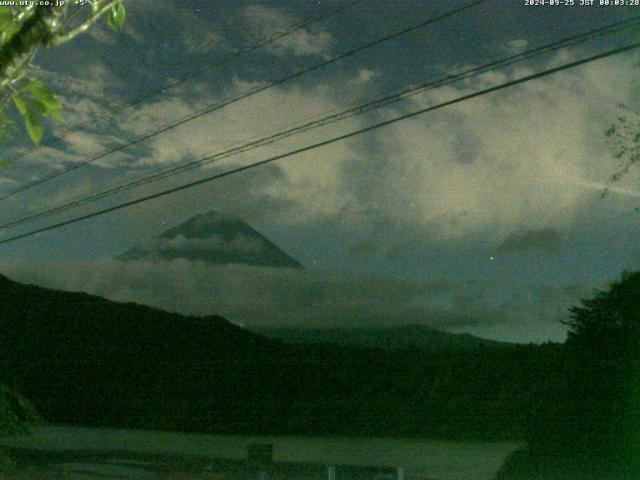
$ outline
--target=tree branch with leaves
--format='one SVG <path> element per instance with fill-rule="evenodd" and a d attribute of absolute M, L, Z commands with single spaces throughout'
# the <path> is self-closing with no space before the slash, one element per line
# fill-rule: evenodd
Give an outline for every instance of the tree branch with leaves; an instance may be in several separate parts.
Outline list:
<path fill-rule="evenodd" d="M 608 188 L 613 184 L 629 173 L 630 169 L 640 160 L 640 112 L 624 104 L 618 106 L 620 112 L 615 122 L 606 133 L 607 141 L 613 148 L 615 152 L 614 155 L 619 161 L 616 171 L 612 174 L 603 193 L 603 197 L 608 194 Z"/>
<path fill-rule="evenodd" d="M 39 143 L 44 133 L 42 118 L 51 117 L 62 120 L 59 101 L 54 93 L 40 80 L 29 76 L 29 66 L 39 48 L 50 48 L 70 41 L 85 32 L 101 18 L 106 16 L 107 22 L 114 30 L 122 28 L 126 14 L 122 0 L 87 0 L 71 9 L 66 5 L 54 6 L 36 6 L 20 7 L 0 6 L 0 141 L 6 138 L 16 127 L 8 111 L 12 100 L 17 113 L 22 119 L 27 132 L 34 143 Z"/>

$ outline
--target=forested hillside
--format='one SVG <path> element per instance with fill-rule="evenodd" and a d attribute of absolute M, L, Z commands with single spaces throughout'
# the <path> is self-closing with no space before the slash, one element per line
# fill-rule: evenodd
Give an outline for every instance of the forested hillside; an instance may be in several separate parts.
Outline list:
<path fill-rule="evenodd" d="M 19 284 L 2 276 L 0 283 L 1 360 L 3 380 L 29 397 L 39 412 L 47 421 L 92 425 L 152 428 L 225 433 L 265 433 L 410 435 L 479 438 L 521 438 L 525 414 L 547 376 L 557 346 L 538 347 L 482 348 L 462 354 L 432 354 L 415 348 L 392 352 L 371 348 L 357 348 L 332 345 L 295 346 L 264 338 L 233 325 L 219 317 L 186 317 L 139 305 L 116 303 L 82 293 L 70 293 Z"/>

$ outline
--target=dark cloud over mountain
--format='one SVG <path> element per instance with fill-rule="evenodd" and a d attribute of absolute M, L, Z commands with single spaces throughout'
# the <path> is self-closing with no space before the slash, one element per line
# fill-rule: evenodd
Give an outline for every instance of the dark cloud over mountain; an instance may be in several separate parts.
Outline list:
<path fill-rule="evenodd" d="M 250 326 L 303 326 L 312 328 L 419 325 L 455 332 L 470 332 L 478 335 L 510 328 L 528 332 L 528 339 L 543 341 L 551 335 L 556 339 L 562 339 L 564 329 L 559 322 L 573 296 L 558 291 L 554 297 L 538 295 L 540 287 L 532 284 L 520 285 L 516 294 L 504 296 L 501 283 L 434 280 L 430 281 L 408 281 L 385 275 L 336 276 L 330 273 L 297 268 L 274 268 L 250 265 L 216 265 L 199 261 L 175 259 L 154 261 L 142 260 L 123 261 L 67 262 L 62 265 L 51 262 L 44 267 L 42 262 L 1 262 L 0 270 L 19 281 L 30 281 L 49 288 L 87 292 L 118 301 L 133 301 L 184 314 L 203 315 L 218 314 L 235 323 Z M 517 336 L 494 336 L 499 339 L 519 341 Z M 533 303 L 526 298 L 536 298 Z"/>
<path fill-rule="evenodd" d="M 558 230 L 551 228 L 543 228 L 539 229 L 527 229 L 509 234 L 498 247 L 498 253 L 519 252 L 533 250 L 545 251 L 549 253 L 555 253 L 561 250 L 564 245 L 563 239 Z"/>

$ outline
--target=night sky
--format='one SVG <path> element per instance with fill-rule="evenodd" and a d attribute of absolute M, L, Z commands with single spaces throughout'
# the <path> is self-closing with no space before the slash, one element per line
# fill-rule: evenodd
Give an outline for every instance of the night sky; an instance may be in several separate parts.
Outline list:
<path fill-rule="evenodd" d="M 619 104 L 637 105 L 638 54 L 633 51 L 461 103 L 275 163 L 113 213 L 0 246 L 0 271 L 17 280 L 156 305 L 185 313 L 220 314 L 239 324 L 326 326 L 419 323 L 451 331 L 524 342 L 563 341 L 568 307 L 629 269 L 639 268 L 640 185 L 634 168 L 601 199 L 602 188 L 620 162 L 604 134 L 620 113 Z M 374 0 L 361 2 L 270 45 L 211 69 L 207 66 L 282 29 L 349 4 L 341 1 L 128 0 L 126 26 L 118 33 L 101 24 L 71 43 L 38 53 L 32 71 L 61 96 L 66 122 L 50 123 L 49 131 L 60 132 L 116 106 L 200 71 L 194 79 L 0 169 L 0 193 L 84 160 L 89 156 L 213 103 L 223 100 L 460 5 L 459 1 Z M 166 133 L 0 202 L 2 223 L 242 142 L 435 78 L 639 14 L 640 7 L 529 7 L 519 0 L 490 1 L 229 106 Z M 0 239 L 300 147 L 414 110 L 631 42 L 637 35 L 637 28 L 418 95 L 381 110 L 341 121 L 46 219 L 0 233 Z M 113 259 L 136 244 L 209 209 L 239 216 L 304 265 L 304 271 L 233 265 L 215 267 L 181 260 L 160 263 L 118 262 Z M 30 145 L 25 134 L 3 150 L 8 157 Z"/>

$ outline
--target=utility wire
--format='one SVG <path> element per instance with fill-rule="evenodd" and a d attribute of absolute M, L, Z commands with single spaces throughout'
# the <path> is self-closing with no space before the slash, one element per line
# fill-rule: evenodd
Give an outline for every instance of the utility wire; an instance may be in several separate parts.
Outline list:
<path fill-rule="evenodd" d="M 337 15 L 361 2 L 363 0 L 352 0 L 346 5 L 322 15 L 297 23 L 288 28 L 252 45 L 239 48 L 217 61 L 205 66 L 186 76 L 169 82 L 161 87 L 143 94 L 130 101 L 111 108 L 102 114 L 92 119 L 75 125 L 67 129 L 48 140 L 23 151 L 7 160 L 9 162 L 15 162 L 46 146 L 54 144 L 74 133 L 80 131 L 105 119 L 136 106 L 152 98 L 165 93 L 172 89 L 190 81 L 213 69 L 224 65 L 244 55 L 265 47 L 301 30 L 307 28 L 315 23 L 323 21 L 333 16 Z"/>
<path fill-rule="evenodd" d="M 307 74 L 356 54 L 360 52 L 445 19 L 463 11 L 485 2 L 489 0 L 476 0 L 463 6 L 453 9 L 410 27 L 394 32 L 311 66 L 271 81 L 259 87 L 245 91 L 236 96 L 222 102 L 210 104 L 206 107 L 184 117 L 179 120 L 163 126 L 153 131 L 139 136 L 123 144 L 106 150 L 84 161 L 76 163 L 63 169 L 33 180 L 0 196 L 0 201 L 4 200 L 36 186 L 52 180 L 70 172 L 92 163 L 107 156 L 130 147 L 151 138 L 176 128 L 200 117 L 289 81 Z"/>
<path fill-rule="evenodd" d="M 253 163 L 210 176 L 159 192 L 132 200 L 91 213 L 73 218 L 11 237 L 0 241 L 0 245 L 4 244 L 68 225 L 155 199 L 252 169 L 338 142 L 387 126 L 455 104 L 530 81 L 554 74 L 558 72 L 632 50 L 640 47 L 640 41 L 556 67 L 488 88 L 431 106 L 427 107 L 344 134 L 281 154 Z"/>
<path fill-rule="evenodd" d="M 640 16 L 625 20 L 569 37 L 473 68 L 410 88 L 405 88 L 392 94 L 308 122 L 285 130 L 234 146 L 230 149 L 180 164 L 146 176 L 115 186 L 94 194 L 90 194 L 70 202 L 34 213 L 25 217 L 0 225 L 0 229 L 7 229 L 43 218 L 135 188 L 196 168 L 214 161 L 226 158 L 273 143 L 288 137 L 377 109 L 421 93 L 427 90 L 457 82 L 493 70 L 506 67 L 537 56 L 625 30 L 636 26 Z"/>

